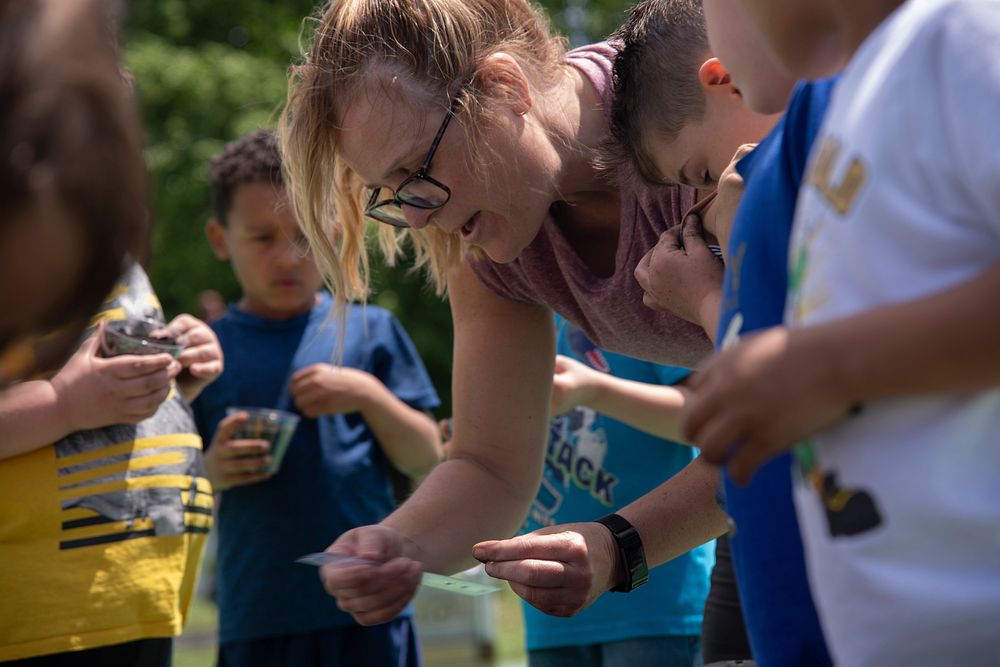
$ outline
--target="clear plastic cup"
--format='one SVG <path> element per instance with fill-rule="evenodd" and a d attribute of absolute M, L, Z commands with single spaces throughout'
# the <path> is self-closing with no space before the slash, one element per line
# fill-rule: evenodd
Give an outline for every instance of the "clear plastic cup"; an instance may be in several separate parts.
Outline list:
<path fill-rule="evenodd" d="M 152 319 L 138 319 L 112 320 L 105 323 L 101 345 L 101 354 L 105 357 L 112 357 L 126 354 L 141 355 L 149 355 L 166 353 L 177 359 L 184 347 L 167 327 L 162 323 Z"/>
<path fill-rule="evenodd" d="M 248 417 L 247 421 L 237 430 L 233 437 L 235 439 L 263 439 L 270 443 L 271 464 L 266 469 L 271 475 L 278 472 L 288 446 L 300 419 L 298 415 L 285 411 L 267 408 L 247 407 L 234 407 L 227 408 L 226 417 L 239 413 L 246 413 Z"/>

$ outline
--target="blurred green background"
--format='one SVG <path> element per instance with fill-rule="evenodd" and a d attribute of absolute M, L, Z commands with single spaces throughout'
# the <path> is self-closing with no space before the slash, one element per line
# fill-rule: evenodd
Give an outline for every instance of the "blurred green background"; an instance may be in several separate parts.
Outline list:
<path fill-rule="evenodd" d="M 134 0 L 130 5 L 125 32 L 125 59 L 136 79 L 147 136 L 148 161 L 154 178 L 154 214 L 156 223 L 151 278 L 169 317 L 185 311 L 197 314 L 197 294 L 204 289 L 217 289 L 228 302 L 240 294 L 227 265 L 216 261 L 204 239 L 203 227 L 210 214 L 208 189 L 205 177 L 207 161 L 224 143 L 250 131 L 274 126 L 286 93 L 286 68 L 300 53 L 299 37 L 306 17 L 315 11 L 311 0 Z M 442 398 L 441 416 L 450 414 L 451 323 L 448 308 L 405 263 L 393 268 L 377 265 L 373 272 L 374 302 L 393 311 L 407 329 L 421 353 Z M 627 0 L 550 0 L 542 3 L 559 29 L 577 45 L 605 35 L 620 23 Z"/>

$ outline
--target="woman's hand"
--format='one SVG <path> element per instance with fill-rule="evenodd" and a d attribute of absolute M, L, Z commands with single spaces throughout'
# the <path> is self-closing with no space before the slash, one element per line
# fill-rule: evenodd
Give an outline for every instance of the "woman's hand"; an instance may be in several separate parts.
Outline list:
<path fill-rule="evenodd" d="M 531 605 L 549 615 L 566 617 L 574 615 L 588 606 L 598 597 L 615 585 L 619 569 L 617 545 L 608 529 L 597 522 L 585 522 L 548 527 L 510 539 L 481 542 L 473 546 L 473 555 L 486 565 L 486 572 L 495 578 L 507 580 L 514 592 Z"/>
<path fill-rule="evenodd" d="M 352 615 L 360 625 L 374 625 L 388 622 L 397 616 L 411 600 L 419 587 L 423 570 L 422 564 L 403 556 L 404 541 L 401 535 L 391 528 L 380 525 L 370 525 L 352 529 L 341 536 L 326 550 L 374 562 L 374 564 L 328 564 L 320 567 L 320 576 L 326 591 L 337 599 L 338 608 Z"/>

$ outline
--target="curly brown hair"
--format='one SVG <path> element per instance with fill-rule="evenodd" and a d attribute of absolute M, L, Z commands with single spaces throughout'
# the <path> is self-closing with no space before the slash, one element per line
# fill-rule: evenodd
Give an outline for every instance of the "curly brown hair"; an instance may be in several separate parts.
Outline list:
<path fill-rule="evenodd" d="M 242 184 L 256 182 L 265 182 L 281 186 L 283 183 L 281 154 L 276 134 L 273 130 L 259 130 L 243 136 L 225 145 L 222 150 L 211 159 L 208 170 L 213 211 L 220 224 L 225 225 L 235 189 Z"/>

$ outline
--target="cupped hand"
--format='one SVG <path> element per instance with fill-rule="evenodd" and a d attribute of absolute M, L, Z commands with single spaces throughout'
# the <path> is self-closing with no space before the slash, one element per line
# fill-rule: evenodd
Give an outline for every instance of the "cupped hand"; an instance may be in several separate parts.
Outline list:
<path fill-rule="evenodd" d="M 164 328 L 175 335 L 177 339 L 184 347 L 178 359 L 183 369 L 177 379 L 177 387 L 186 400 L 193 401 L 204 388 L 220 376 L 223 371 L 223 354 L 217 337 L 213 330 L 203 321 L 188 314 L 180 314 Z"/>
<path fill-rule="evenodd" d="M 850 412 L 850 400 L 838 392 L 833 370 L 824 355 L 814 353 L 796 341 L 799 332 L 791 333 L 785 327 L 773 327 L 744 337 L 740 342 L 712 359 L 692 377 L 689 397 L 682 415 L 682 427 L 685 437 L 700 448 L 706 461 L 727 465 L 733 481 L 746 484 L 758 468 L 770 459 L 838 421 Z"/>
<path fill-rule="evenodd" d="M 486 572 L 495 578 L 507 580 L 516 594 L 530 604 L 546 614 L 565 617 L 572 616 L 588 606 L 598 597 L 615 585 L 619 568 L 617 547 L 608 529 L 601 524 L 588 522 L 548 527 L 510 539 L 481 542 L 473 546 L 473 556 L 485 564 Z"/>
<path fill-rule="evenodd" d="M 271 463 L 270 444 L 267 440 L 257 439 L 233 439 L 234 434 L 247 422 L 249 416 L 245 411 L 228 416 L 220 421 L 211 443 L 204 456 L 206 475 L 216 491 L 222 491 L 234 487 L 262 481 L 270 477 L 267 467 Z"/>
<path fill-rule="evenodd" d="M 648 307 L 669 312 L 709 329 L 712 320 L 717 317 L 721 296 L 724 266 L 708 248 L 699 216 L 689 215 L 683 224 L 669 229 L 662 234 L 658 242 L 643 258 L 635 270 L 635 278 L 644 291 L 643 302 Z"/>
<path fill-rule="evenodd" d="M 318 363 L 299 370 L 291 378 L 289 382 L 290 393 L 298 409 L 307 417 L 354 412 L 363 410 L 368 401 L 375 380 L 370 374 L 354 368 L 338 367 L 325 363 Z"/>
<path fill-rule="evenodd" d="M 419 562 L 403 557 L 404 539 L 394 529 L 380 525 L 370 525 L 352 529 L 341 536 L 326 550 L 371 561 L 373 564 L 328 564 L 320 567 L 320 576 L 326 591 L 337 599 L 338 608 L 352 615 L 360 625 L 376 625 L 390 621 L 403 611 L 415 594 L 420 584 L 423 567 Z"/>
<path fill-rule="evenodd" d="M 172 380 L 181 372 L 181 364 L 168 354 L 146 355 L 123 355 L 111 358 L 104 358 L 97 355 L 103 331 L 103 323 L 78 349 L 51 381 L 56 392 L 59 410 L 69 432 L 103 427 L 115 424 L 134 424 L 153 416 L 170 393 Z"/>
<path fill-rule="evenodd" d="M 560 414 L 581 405 L 587 405 L 592 398 L 601 379 L 601 373 L 571 358 L 561 355 L 557 355 L 555 363 L 551 407 L 551 413 L 555 415 Z"/>

